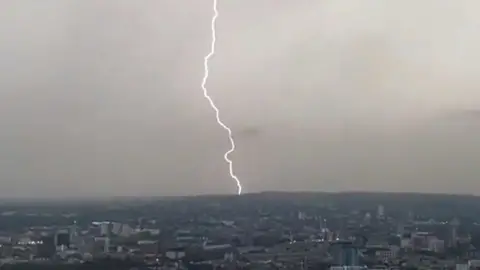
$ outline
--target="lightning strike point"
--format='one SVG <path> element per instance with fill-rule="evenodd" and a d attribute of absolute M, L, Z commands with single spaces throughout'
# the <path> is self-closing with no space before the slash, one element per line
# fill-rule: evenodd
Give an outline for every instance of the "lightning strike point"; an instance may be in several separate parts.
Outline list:
<path fill-rule="evenodd" d="M 230 176 L 235 182 L 237 186 L 237 194 L 240 195 L 242 194 L 242 185 L 240 181 L 233 171 L 233 163 L 229 156 L 236 148 L 231 129 L 226 125 L 223 122 L 220 117 L 220 112 L 213 100 L 208 93 L 206 86 L 209 75 L 209 66 L 208 64 L 211 57 L 215 55 L 216 35 L 216 21 L 218 17 L 219 13 L 217 8 L 218 0 L 213 0 L 213 8 L 214 14 L 211 21 L 211 31 L 212 35 L 211 48 L 210 52 L 204 57 L 204 75 L 201 86 L 205 97 L 208 101 L 210 105 L 215 112 L 216 118 L 217 123 L 224 129 L 228 132 L 228 136 L 230 143 L 231 147 L 224 155 L 224 160 L 228 163 L 229 167 L 229 172 Z"/>

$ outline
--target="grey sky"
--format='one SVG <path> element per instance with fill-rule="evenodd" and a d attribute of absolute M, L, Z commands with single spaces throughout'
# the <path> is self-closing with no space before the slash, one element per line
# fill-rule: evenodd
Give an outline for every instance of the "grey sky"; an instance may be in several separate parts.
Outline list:
<path fill-rule="evenodd" d="M 211 76 L 208 86 L 225 120 L 235 132 L 238 150 L 233 156 L 235 168 L 247 192 L 266 190 L 372 190 L 480 193 L 480 175 L 475 162 L 480 159 L 478 115 L 470 112 L 480 106 L 478 66 L 480 59 L 479 19 L 476 13 L 480 5 L 476 0 L 425 0 L 421 1 L 345 0 L 219 0 L 217 53 L 211 63 Z M 213 112 L 202 95 L 200 84 L 203 73 L 203 57 L 209 50 L 212 0 L 103 0 L 4 0 L 0 13 L 0 196 L 166 195 L 235 192 L 235 184 L 228 176 L 222 153 L 229 148 L 226 133 L 216 125 Z"/>

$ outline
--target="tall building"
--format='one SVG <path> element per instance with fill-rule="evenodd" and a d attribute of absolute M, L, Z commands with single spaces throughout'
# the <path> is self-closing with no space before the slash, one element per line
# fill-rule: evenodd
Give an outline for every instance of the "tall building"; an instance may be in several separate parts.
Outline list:
<path fill-rule="evenodd" d="M 380 219 L 384 219 L 385 215 L 385 210 L 383 205 L 378 205 L 377 210 L 377 218 Z"/>
<path fill-rule="evenodd" d="M 36 256 L 42 258 L 52 258 L 55 254 L 56 251 L 55 238 L 52 234 L 47 236 L 42 236 L 40 240 L 41 242 L 37 247 Z"/>
<path fill-rule="evenodd" d="M 110 224 L 111 226 L 110 222 L 102 222 L 100 226 L 100 232 L 101 230 L 100 234 L 103 236 L 110 235 L 110 229 L 111 231 Z"/>
<path fill-rule="evenodd" d="M 54 242 L 56 247 L 70 247 L 70 233 L 67 231 L 63 230 L 57 232 L 54 237 Z"/>
<path fill-rule="evenodd" d="M 79 229 L 76 221 L 74 221 L 72 225 L 71 225 L 69 229 L 70 239 L 70 244 L 72 244 L 76 246 L 78 246 L 79 242 Z"/>
<path fill-rule="evenodd" d="M 104 244 L 104 253 L 107 253 L 108 254 L 110 250 L 110 239 L 108 235 L 105 239 Z"/>
<path fill-rule="evenodd" d="M 411 211 L 408 212 L 408 216 L 407 219 L 409 223 L 410 221 L 410 223 L 415 221 L 415 214 Z"/>
<path fill-rule="evenodd" d="M 139 230 L 143 230 L 144 229 L 144 225 L 145 219 L 143 217 L 139 217 L 141 218 L 138 218 L 138 226 L 137 226 Z"/>
<path fill-rule="evenodd" d="M 450 243 L 453 247 L 457 246 L 457 242 L 458 236 L 457 234 L 458 228 L 460 224 L 459 220 L 456 218 L 455 218 L 450 222 L 451 232 L 451 236 Z"/>
<path fill-rule="evenodd" d="M 339 241 L 331 243 L 330 248 L 330 253 L 333 258 L 333 264 L 339 266 L 359 266 L 360 264 L 359 259 L 360 257 L 358 248 L 351 242 L 347 241 Z"/>
<path fill-rule="evenodd" d="M 368 212 L 367 212 L 364 217 L 363 221 L 364 225 L 370 225 L 371 223 L 372 218 L 370 213 Z"/>

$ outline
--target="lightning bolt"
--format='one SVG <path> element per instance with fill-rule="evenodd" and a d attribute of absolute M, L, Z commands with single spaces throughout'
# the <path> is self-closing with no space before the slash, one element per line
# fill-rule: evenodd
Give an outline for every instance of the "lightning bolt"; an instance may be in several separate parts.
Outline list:
<path fill-rule="evenodd" d="M 215 55 L 216 35 L 216 21 L 219 15 L 217 7 L 218 2 L 217 0 L 213 0 L 213 8 L 214 14 L 211 21 L 211 30 L 212 36 L 211 47 L 210 51 L 204 58 L 204 78 L 203 76 L 201 87 L 203 90 L 204 97 L 207 99 L 210 105 L 215 112 L 216 120 L 219 125 L 228 132 L 228 136 L 230 143 L 231 147 L 224 155 L 224 160 L 228 163 L 229 167 L 229 172 L 230 176 L 235 182 L 237 186 L 237 193 L 239 196 L 242 192 L 242 186 L 240 181 L 233 171 L 233 163 L 229 156 L 232 152 L 234 152 L 236 147 L 235 142 L 233 138 L 232 131 L 227 125 L 223 123 L 220 117 L 220 112 L 213 100 L 208 93 L 206 86 L 209 75 L 209 66 L 208 64 L 211 57 Z"/>

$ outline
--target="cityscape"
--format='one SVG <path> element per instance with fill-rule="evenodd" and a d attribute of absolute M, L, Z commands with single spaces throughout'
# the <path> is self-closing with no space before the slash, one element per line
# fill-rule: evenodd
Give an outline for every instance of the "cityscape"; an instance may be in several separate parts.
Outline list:
<path fill-rule="evenodd" d="M 480 197 L 473 196 L 396 193 L 293 193 L 266 192 L 236 196 L 219 195 L 213 196 L 151 198 L 130 198 L 77 202 L 4 202 L 0 207 L 1 269 L 246 269 L 459 269 L 478 269 L 480 265 Z"/>

